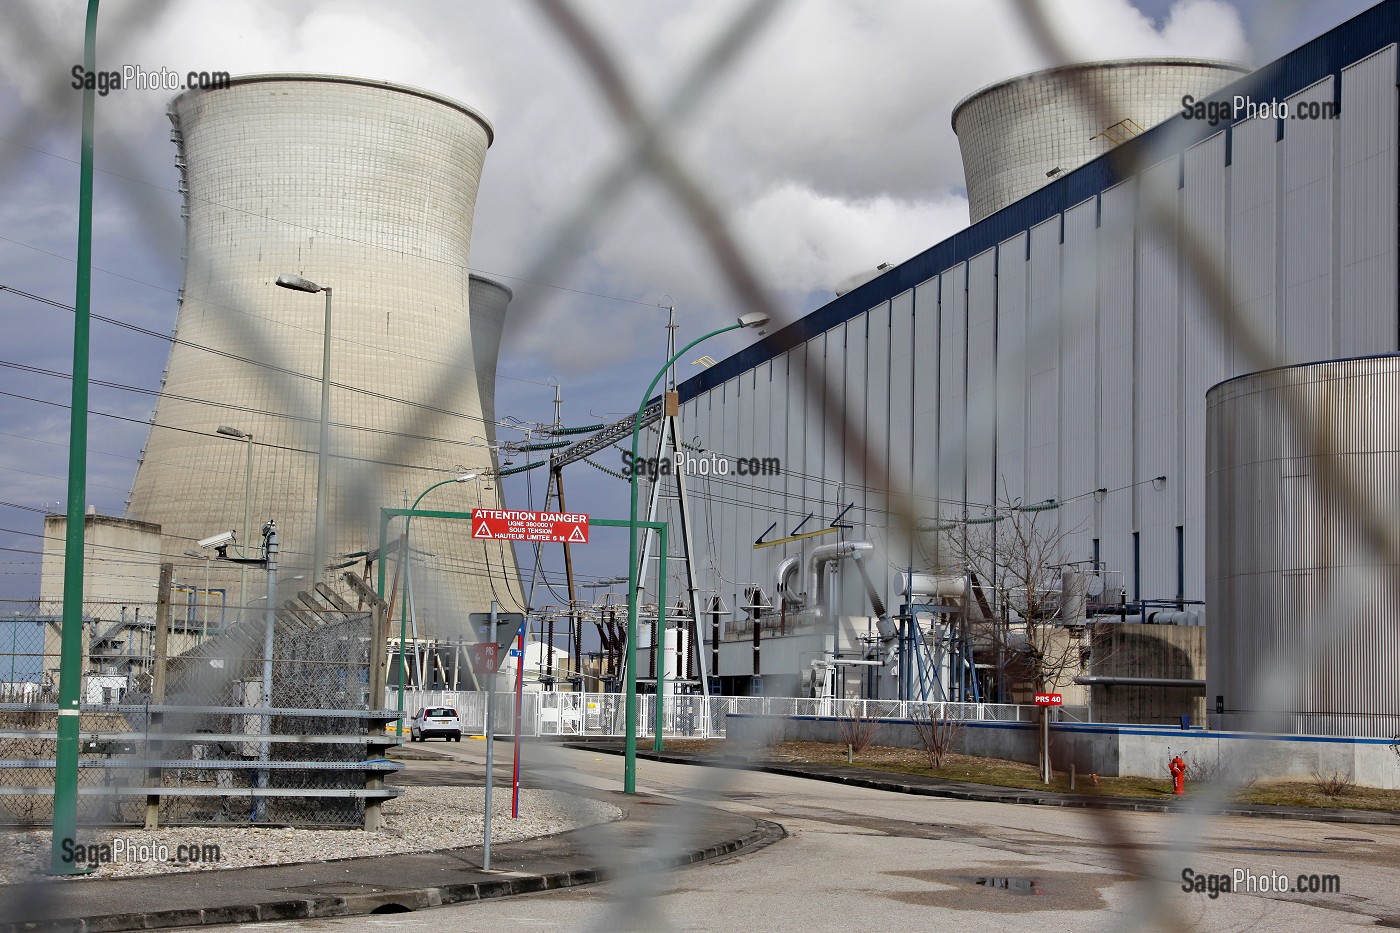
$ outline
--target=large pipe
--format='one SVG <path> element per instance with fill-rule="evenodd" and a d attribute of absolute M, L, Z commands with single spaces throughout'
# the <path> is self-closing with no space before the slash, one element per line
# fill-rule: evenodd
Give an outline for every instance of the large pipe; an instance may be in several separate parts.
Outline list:
<path fill-rule="evenodd" d="M 1207 682 L 1203 679 L 1144 677 L 1099 675 L 1080 675 L 1072 679 L 1075 684 L 1097 686 L 1149 686 L 1168 687 L 1205 688 Z"/>
<path fill-rule="evenodd" d="M 802 594 L 793 591 L 790 587 L 790 580 L 792 576 L 800 571 L 801 563 L 800 557 L 787 557 L 778 564 L 775 574 L 775 591 L 784 604 L 789 604 L 796 608 L 801 608 L 804 602 Z"/>
<path fill-rule="evenodd" d="M 806 595 L 806 607 L 812 609 L 817 616 L 825 615 L 826 597 L 824 583 L 824 570 L 826 564 L 853 556 L 860 552 L 873 550 L 873 544 L 869 542 L 841 542 L 841 543 L 819 546 L 813 549 L 808 560 L 808 573 L 809 583 Z"/>

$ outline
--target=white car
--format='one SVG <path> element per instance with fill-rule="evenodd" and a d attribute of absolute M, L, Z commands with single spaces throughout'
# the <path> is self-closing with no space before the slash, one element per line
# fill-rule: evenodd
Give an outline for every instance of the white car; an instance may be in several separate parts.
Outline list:
<path fill-rule="evenodd" d="M 456 709 L 448 707 L 428 707 L 419 710 L 411 720 L 410 733 L 412 741 L 426 741 L 429 737 L 440 736 L 445 740 L 460 741 L 462 733 L 460 718 Z"/>

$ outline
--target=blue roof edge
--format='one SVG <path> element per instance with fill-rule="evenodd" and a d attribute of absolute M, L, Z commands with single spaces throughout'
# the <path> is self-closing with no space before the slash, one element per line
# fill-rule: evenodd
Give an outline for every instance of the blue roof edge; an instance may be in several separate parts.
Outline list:
<path fill-rule="evenodd" d="M 1078 204 L 1095 197 L 1125 179 L 1117 168 L 1122 154 L 1143 155 L 1171 142 L 1144 165 L 1181 152 L 1234 125 L 1224 120 L 1213 127 L 1203 120 L 1187 121 L 1180 113 L 926 250 L 678 385 L 680 401 L 684 403 L 856 316 Z M 1218 101 L 1243 93 L 1257 100 L 1281 100 L 1331 75 L 1339 76 L 1343 68 L 1400 41 L 1400 0 L 1386 0 L 1212 94 L 1207 100 Z"/>

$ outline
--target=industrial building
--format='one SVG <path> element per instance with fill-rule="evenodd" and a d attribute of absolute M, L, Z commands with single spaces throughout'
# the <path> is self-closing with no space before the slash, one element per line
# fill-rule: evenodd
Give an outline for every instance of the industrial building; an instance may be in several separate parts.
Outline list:
<path fill-rule="evenodd" d="M 719 458 L 779 458 L 781 475 L 690 477 L 698 586 L 721 621 L 717 646 L 704 619 L 699 665 L 729 692 L 894 697 L 995 696 L 989 662 L 947 619 L 995 614 L 996 581 L 971 580 L 927 546 L 929 533 L 955 533 L 1033 513 L 1063 538 L 1061 623 L 1072 640 L 1091 616 L 1110 614 L 1149 633 L 1154 623 L 1204 624 L 1212 634 L 1203 672 L 1198 645 L 1172 644 L 1173 669 L 1156 677 L 1189 686 L 1224 717 L 1251 709 L 1249 666 L 1262 643 L 1329 624 L 1321 602 L 1269 603 L 1253 591 L 1212 581 L 1328 566 L 1307 561 L 1292 568 L 1227 553 L 1231 522 L 1272 523 L 1300 554 L 1319 523 L 1291 516 L 1274 486 L 1240 472 L 1207 487 L 1208 391 L 1222 382 L 1215 464 L 1233 466 L 1228 438 L 1250 436 L 1251 378 L 1270 391 L 1280 380 L 1258 370 L 1397 351 L 1397 4 L 1387 2 L 1205 97 L 1234 114 L 1235 96 L 1274 105 L 1213 121 L 1182 112 L 1146 127 L 1076 168 L 1060 148 L 1019 145 L 1009 166 L 997 132 L 964 133 L 974 110 L 998 96 L 995 88 L 968 99 L 955 118 L 964 148 L 974 224 L 679 385 L 681 436 Z M 1348 651 L 1332 651 L 1323 677 L 1356 685 L 1296 700 L 1310 713 L 1363 712 L 1377 702 L 1374 678 L 1400 668 L 1396 641 L 1371 627 Z M 1394 392 L 1334 396 L 1337 418 L 1364 449 L 1394 448 Z M 1214 283 L 1199 275 L 1203 255 L 1223 270 L 1228 308 L 1262 337 L 1263 354 L 1211 309 Z M 1381 500 L 1400 483 L 1393 459 L 1376 458 L 1367 488 Z M 1357 718 L 1313 716 L 1284 726 L 1365 734 Z M 1394 593 L 1376 584 L 1364 611 L 1393 620 Z M 1048 135 L 1060 115 L 1039 102 L 1023 128 Z M 1348 378 L 1379 381 L 1387 363 L 1351 365 Z M 1016 174 L 1040 177 L 1040 187 L 1009 203 Z M 1055 96 L 1070 111 L 1087 92 L 1072 82 Z M 1278 442 L 1264 455 L 1284 464 L 1301 455 Z M 1015 110 L 998 114 L 1007 133 L 1021 130 Z M 1098 109 L 1097 132 L 1109 132 L 1114 113 Z M 1389 428 L 1365 430 L 1366 418 L 1388 420 Z M 1083 675 L 1096 673 L 1087 643 Z M 1022 107 L 1011 93 L 996 106 Z M 1202 66 L 1212 79 L 1229 66 Z"/>
<path fill-rule="evenodd" d="M 493 131 L 489 121 L 468 106 L 426 91 L 371 80 L 320 75 L 270 74 L 234 77 L 228 89 L 183 92 L 169 107 L 185 199 L 185 274 L 176 329 L 162 392 L 128 504 L 128 517 L 160 526 L 167 558 L 208 571 L 184 552 L 215 533 L 236 531 L 227 557 L 258 556 L 264 522 L 276 521 L 288 594 L 323 582 L 337 586 L 336 569 L 376 560 L 379 508 L 406 506 L 433 483 L 469 472 L 481 479 L 436 490 L 425 509 L 501 508 L 500 489 L 492 483 L 495 367 L 510 290 L 468 271 L 476 190 Z M 461 638 L 467 611 L 484 611 L 493 598 L 514 609 L 521 594 L 514 554 L 504 543 L 485 549 L 447 521 L 423 519 L 413 524 L 413 621 L 427 633 Z M 262 575 L 217 562 L 207 587 L 227 595 L 231 613 L 250 605 L 263 591 Z M 326 519 L 321 566 L 313 566 L 317 501 L 323 494 Z M 324 491 L 318 478 L 321 419 L 328 423 Z"/>

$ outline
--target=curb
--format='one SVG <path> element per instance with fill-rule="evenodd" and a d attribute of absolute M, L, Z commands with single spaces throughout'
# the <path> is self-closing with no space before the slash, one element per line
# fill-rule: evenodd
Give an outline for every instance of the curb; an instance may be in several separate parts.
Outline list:
<path fill-rule="evenodd" d="M 1136 812 L 1185 813 L 1205 813 L 1209 815 L 1354 824 L 1400 825 L 1400 814 L 1369 810 L 1305 810 L 1301 808 L 1274 809 L 1264 805 L 1233 805 L 1206 810 L 1193 808 L 1189 803 L 1175 804 L 1141 798 L 1076 796 L 1054 793 L 1038 793 L 988 785 L 986 790 L 948 786 L 929 786 L 771 764 L 697 758 L 638 750 L 637 758 L 668 763 L 753 771 L 907 794 L 982 802 L 1083 809 L 1101 809 Z M 564 746 L 617 755 L 625 754 L 622 750 L 599 744 L 568 742 Z"/>
<path fill-rule="evenodd" d="M 640 871 L 670 870 L 744 851 L 755 851 L 787 837 L 787 832 L 780 824 L 750 817 L 759 826 L 751 832 L 735 839 L 646 862 L 601 868 L 589 868 L 450 885 L 401 889 L 355 895 L 316 896 L 217 908 L 142 911 L 87 917 L 0 924 L 0 933 L 117 933 L 123 931 L 230 924 L 278 920 L 298 920 L 343 917 L 384 912 L 401 912 L 515 895 L 542 892 L 606 881 Z"/>

